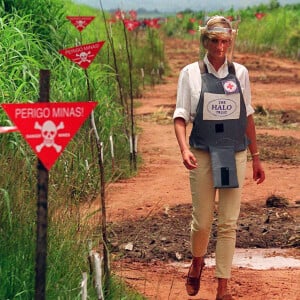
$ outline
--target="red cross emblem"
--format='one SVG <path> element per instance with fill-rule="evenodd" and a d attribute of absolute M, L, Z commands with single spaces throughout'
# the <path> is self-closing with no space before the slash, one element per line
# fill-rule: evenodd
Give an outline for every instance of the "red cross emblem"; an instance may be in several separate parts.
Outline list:
<path fill-rule="evenodd" d="M 225 92 L 228 93 L 233 93 L 237 90 L 237 86 L 235 82 L 231 80 L 227 81 L 223 84 Z"/>

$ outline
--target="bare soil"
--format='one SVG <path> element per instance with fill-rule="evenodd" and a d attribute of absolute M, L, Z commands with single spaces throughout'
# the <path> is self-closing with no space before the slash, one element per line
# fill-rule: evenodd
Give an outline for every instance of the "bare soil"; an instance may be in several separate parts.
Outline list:
<path fill-rule="evenodd" d="M 172 115 L 175 106 L 178 75 L 181 67 L 198 59 L 198 42 L 166 39 L 166 53 L 170 69 L 166 73 L 162 84 L 144 88 L 142 99 L 136 99 L 137 107 L 135 111 L 137 124 L 141 131 L 139 138 L 138 153 L 142 160 L 137 176 L 110 184 L 107 193 L 107 217 L 109 224 L 109 238 L 111 242 L 112 260 L 112 271 L 122 277 L 124 281 L 150 299 L 199 299 L 215 299 L 216 289 L 216 281 L 214 277 L 214 267 L 206 267 L 201 282 L 201 288 L 197 297 L 188 297 L 184 285 L 190 259 L 189 244 L 189 233 L 191 205 L 188 176 L 188 171 L 184 168 L 173 130 Z M 291 250 L 290 256 L 300 260 L 299 246 L 300 156 L 300 132 L 299 128 L 300 114 L 300 62 L 276 58 L 269 54 L 259 55 L 235 53 L 235 60 L 247 66 L 252 84 L 253 104 L 257 112 L 255 116 L 260 150 L 266 174 L 266 181 L 258 187 L 252 180 L 251 162 L 249 159 L 243 194 L 237 241 L 237 248 L 287 248 Z M 277 269 L 275 264 L 272 270 L 260 270 L 233 267 L 230 289 L 235 299 L 300 300 L 300 268 Z M 208 255 L 213 255 L 216 234 L 214 226 Z"/>

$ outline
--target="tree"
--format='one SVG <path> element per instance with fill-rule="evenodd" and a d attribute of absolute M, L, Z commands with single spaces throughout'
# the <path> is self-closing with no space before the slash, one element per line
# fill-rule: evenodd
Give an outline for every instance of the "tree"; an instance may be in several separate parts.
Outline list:
<path fill-rule="evenodd" d="M 272 10 L 280 7 L 280 4 L 278 0 L 270 0 L 269 4 L 269 8 Z"/>

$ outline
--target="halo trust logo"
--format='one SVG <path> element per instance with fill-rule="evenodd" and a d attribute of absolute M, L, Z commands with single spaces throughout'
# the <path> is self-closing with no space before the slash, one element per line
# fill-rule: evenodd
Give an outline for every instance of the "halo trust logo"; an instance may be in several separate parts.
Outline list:
<path fill-rule="evenodd" d="M 204 93 L 203 112 L 203 120 L 222 120 L 239 119 L 240 115 L 240 108 L 241 102 L 239 93 L 228 94 L 224 94 Z"/>
<path fill-rule="evenodd" d="M 207 107 L 207 111 L 211 114 L 218 117 L 223 117 L 221 118 L 227 117 L 235 113 L 237 109 L 237 105 L 236 104 L 233 100 L 229 99 L 217 99 L 209 102 L 208 103 Z"/>

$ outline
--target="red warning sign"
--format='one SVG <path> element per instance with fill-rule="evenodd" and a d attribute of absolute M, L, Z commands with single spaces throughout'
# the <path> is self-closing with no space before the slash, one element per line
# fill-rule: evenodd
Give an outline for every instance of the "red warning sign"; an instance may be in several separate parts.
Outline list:
<path fill-rule="evenodd" d="M 69 102 L 67 103 L 41 103 L 19 104 L 2 104 L 3 108 L 11 120 L 17 127 L 25 139 L 43 163 L 45 167 L 49 170 L 83 123 L 88 117 L 96 105 L 96 102 Z"/>
<path fill-rule="evenodd" d="M 101 41 L 99 42 L 82 45 L 76 47 L 64 49 L 59 51 L 59 53 L 63 55 L 77 64 L 84 69 L 88 68 L 91 63 L 94 59 L 102 47 L 105 42 L 106 41 Z"/>
<path fill-rule="evenodd" d="M 93 21 L 95 17 L 93 16 L 68 16 L 66 17 L 80 32 L 84 29 Z"/>

